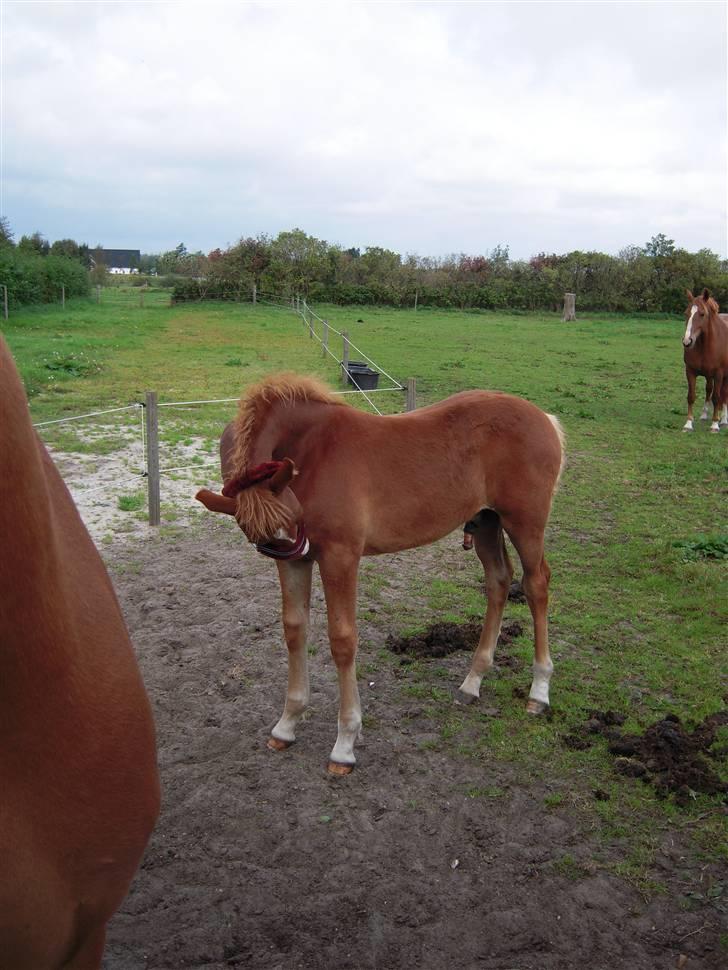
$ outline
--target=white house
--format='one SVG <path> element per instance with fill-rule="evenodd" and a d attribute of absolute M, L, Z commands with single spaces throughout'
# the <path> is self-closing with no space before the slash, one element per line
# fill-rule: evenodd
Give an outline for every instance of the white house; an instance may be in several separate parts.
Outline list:
<path fill-rule="evenodd" d="M 101 264 L 105 265 L 110 273 L 117 274 L 133 274 L 139 272 L 140 258 L 140 250 L 114 249 L 105 249 L 97 248 L 92 251 L 91 256 L 92 267 Z"/>

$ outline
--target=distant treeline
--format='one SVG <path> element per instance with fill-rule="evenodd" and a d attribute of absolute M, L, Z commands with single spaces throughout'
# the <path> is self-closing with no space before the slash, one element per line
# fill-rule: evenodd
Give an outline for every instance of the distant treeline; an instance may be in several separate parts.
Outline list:
<path fill-rule="evenodd" d="M 271 294 L 286 298 L 299 294 L 313 303 L 413 306 L 466 309 L 560 310 L 565 292 L 575 292 L 577 309 L 625 312 L 681 312 L 686 304 L 685 290 L 706 287 L 728 308 L 728 263 L 707 249 L 691 254 L 661 234 L 642 247 L 632 246 L 613 256 L 601 253 L 575 251 L 562 255 L 541 253 L 528 260 L 511 260 L 507 247 L 498 246 L 484 255 L 454 255 L 438 259 L 400 254 L 383 248 L 343 249 L 295 230 L 270 237 L 245 238 L 226 250 L 216 250 L 207 255 L 186 253 L 183 246 L 161 258 L 164 270 L 184 276 L 174 284 L 174 300 L 250 300 L 254 283 L 260 295 Z"/>
<path fill-rule="evenodd" d="M 183 243 L 167 253 L 141 255 L 139 272 L 173 287 L 174 301 L 223 300 L 250 301 L 254 284 L 259 295 L 288 299 L 298 294 L 313 303 L 471 309 L 560 310 L 565 292 L 575 292 L 577 309 L 593 311 L 680 313 L 685 307 L 685 290 L 707 287 L 728 311 L 728 262 L 706 248 L 691 254 L 660 233 L 643 246 L 629 246 L 615 256 L 597 252 L 573 251 L 562 255 L 541 253 L 527 260 L 511 260 L 508 248 L 500 245 L 482 255 L 457 254 L 439 258 L 404 255 L 379 247 L 343 249 L 295 229 L 272 236 L 243 237 L 229 249 L 189 253 Z M 40 233 L 22 237 L 16 246 L 6 220 L 0 218 L 0 283 L 8 286 L 11 304 L 57 300 L 63 284 L 68 295 L 87 294 L 89 283 L 104 284 L 109 279 L 105 265 L 92 259 L 95 250 L 68 238 L 49 244 Z"/>
<path fill-rule="evenodd" d="M 6 219 L 2 218 L 0 222 L 0 285 L 7 286 L 9 306 L 49 302 L 60 302 L 63 286 L 66 297 L 87 295 L 89 291 L 88 247 L 81 247 L 72 240 L 59 240 L 51 245 L 38 233 L 28 236 L 23 236 L 17 246 L 13 241 L 12 235 Z"/>

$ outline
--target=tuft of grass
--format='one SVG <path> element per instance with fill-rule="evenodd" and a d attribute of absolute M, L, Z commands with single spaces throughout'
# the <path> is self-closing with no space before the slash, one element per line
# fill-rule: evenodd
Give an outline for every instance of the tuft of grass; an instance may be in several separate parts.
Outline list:
<path fill-rule="evenodd" d="M 695 562 L 702 559 L 723 560 L 728 560 L 728 534 L 714 534 L 710 535 L 701 535 L 689 540 L 676 540 L 671 543 L 672 547 L 679 551 L 680 557 L 683 562 Z"/>
<path fill-rule="evenodd" d="M 121 495 L 118 498 L 118 508 L 122 511 L 135 512 L 144 508 L 146 501 L 146 496 L 142 491 L 137 493 Z"/>

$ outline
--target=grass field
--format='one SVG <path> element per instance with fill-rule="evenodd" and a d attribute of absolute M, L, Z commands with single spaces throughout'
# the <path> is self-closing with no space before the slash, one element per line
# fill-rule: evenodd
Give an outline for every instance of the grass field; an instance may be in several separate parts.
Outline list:
<path fill-rule="evenodd" d="M 423 665 L 411 665 L 408 688 L 422 692 L 442 725 L 442 742 L 477 757 L 520 759 L 527 770 L 563 779 L 554 805 L 584 784 L 602 786 L 612 797 L 585 807 L 607 839 L 625 839 L 624 874 L 639 880 L 647 869 L 655 828 L 686 825 L 709 858 L 726 851 L 725 818 L 716 799 L 698 796 L 687 810 L 656 799 L 645 785 L 615 778 L 602 743 L 586 752 L 570 752 L 554 743 L 555 736 L 582 721 L 590 708 L 626 711 L 629 729 L 640 730 L 670 712 L 692 725 L 724 706 L 728 690 L 726 581 L 727 575 L 728 431 L 710 436 L 703 421 L 692 435 L 683 434 L 686 388 L 682 365 L 680 319 L 591 315 L 563 325 L 557 316 L 319 307 L 318 311 L 400 381 L 417 377 L 419 405 L 465 388 L 482 387 L 516 392 L 560 417 L 567 434 L 568 467 L 555 503 L 546 551 L 553 571 L 550 615 L 555 666 L 552 695 L 557 707 L 553 722 L 528 720 L 504 680 L 495 683 L 504 716 L 476 748 L 465 740 L 464 726 L 477 714 L 454 708 Z M 337 369 L 292 313 L 259 305 L 169 305 L 168 295 L 151 291 L 140 309 L 137 291 L 105 290 L 102 304 L 75 302 L 66 307 L 36 308 L 14 314 L 3 328 L 26 384 L 36 421 L 141 400 L 146 389 L 157 389 L 161 401 L 235 397 L 249 383 L 277 369 L 295 369 L 338 382 Z M 428 588 L 432 614 L 454 619 L 483 614 L 482 596 L 474 585 L 443 577 Z M 189 410 L 167 434 L 216 437 L 233 404 Z M 405 602 L 392 617 L 399 633 L 418 626 L 424 617 L 408 613 Z M 375 401 L 384 410 L 402 410 L 403 394 L 379 394 Z M 529 624 L 514 649 L 530 664 L 532 653 Z M 367 562 L 361 579 L 376 596 L 377 569 Z M 509 607 L 510 614 L 527 617 L 526 607 Z"/>

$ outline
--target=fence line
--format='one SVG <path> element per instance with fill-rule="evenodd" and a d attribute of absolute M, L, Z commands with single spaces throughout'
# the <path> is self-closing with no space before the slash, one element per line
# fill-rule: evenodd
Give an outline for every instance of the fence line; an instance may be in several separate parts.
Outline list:
<path fill-rule="evenodd" d="M 398 381 L 390 375 L 378 364 L 370 358 L 346 336 L 346 338 L 353 349 L 369 363 L 394 384 L 396 390 L 405 390 L 404 386 Z M 304 298 L 303 304 L 305 309 L 316 319 L 328 328 L 332 332 L 344 338 L 344 334 L 331 325 L 328 321 L 322 319 L 307 303 Z M 314 330 L 314 337 L 316 335 Z"/>
<path fill-rule="evenodd" d="M 55 419 L 34 423 L 33 426 L 37 428 L 55 424 L 78 420 L 85 418 L 90 417 L 144 407 L 145 406 L 139 402 L 125 406 L 101 410 L 59 419 Z"/>
<path fill-rule="evenodd" d="M 328 350 L 326 345 L 306 319 L 306 313 L 308 313 L 322 324 L 327 327 L 328 331 L 344 338 L 344 334 L 327 321 L 320 317 L 310 306 L 304 298 L 301 302 L 302 309 L 274 302 L 258 295 L 257 299 L 277 308 L 287 310 L 293 309 L 304 321 L 309 327 L 310 333 Z M 395 386 L 390 390 L 405 390 L 404 385 L 393 377 L 371 358 L 366 355 L 359 347 L 346 337 L 351 347 L 366 361 L 376 369 Z M 341 361 L 336 361 L 341 367 Z"/>
<path fill-rule="evenodd" d="M 160 475 L 184 471 L 194 471 L 218 465 L 218 461 L 193 462 L 182 466 L 159 468 L 158 407 L 185 407 L 239 402 L 239 397 L 219 399 L 201 399 L 186 401 L 158 402 L 156 392 L 147 392 L 145 403 L 137 402 L 124 406 L 102 409 L 77 415 L 35 423 L 33 427 L 40 428 L 103 415 L 139 409 L 141 418 L 142 469 L 136 477 L 81 490 L 77 494 L 81 496 L 147 479 L 150 525 L 159 525 L 160 489 Z M 308 328 L 310 336 L 316 338 L 322 346 L 324 353 L 332 357 L 339 368 L 343 370 L 356 389 L 331 392 L 336 395 L 361 394 L 377 414 L 383 414 L 348 369 L 348 348 L 352 348 L 366 361 L 392 383 L 393 387 L 373 388 L 369 393 L 407 392 L 406 410 L 412 410 L 416 407 L 414 378 L 410 378 L 406 388 L 349 340 L 347 333 L 338 330 L 323 319 L 301 298 L 291 299 L 291 305 L 276 303 L 256 293 L 257 301 L 299 316 Z M 328 333 L 338 334 L 344 342 L 344 360 L 340 361 L 328 346 Z M 319 336 L 313 323 L 314 318 L 322 324 L 324 337 Z"/>

